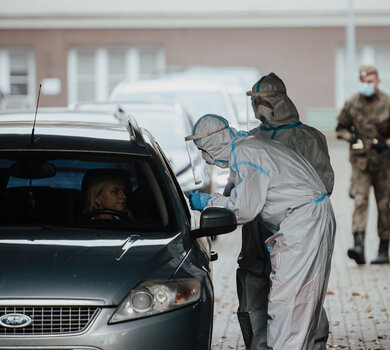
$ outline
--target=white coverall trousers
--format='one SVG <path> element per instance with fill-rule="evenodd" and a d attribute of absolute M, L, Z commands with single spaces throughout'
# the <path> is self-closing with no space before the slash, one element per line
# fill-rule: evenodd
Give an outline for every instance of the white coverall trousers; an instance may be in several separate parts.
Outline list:
<path fill-rule="evenodd" d="M 267 338 L 268 346 L 275 350 L 312 350 L 314 345 L 315 337 L 327 288 L 334 243 L 335 219 L 329 198 L 325 197 L 322 201 L 309 203 L 293 210 L 280 224 L 279 231 L 266 241 L 270 255 L 272 270 L 270 275 L 271 285 L 269 296 L 268 313 L 269 317 Z"/>

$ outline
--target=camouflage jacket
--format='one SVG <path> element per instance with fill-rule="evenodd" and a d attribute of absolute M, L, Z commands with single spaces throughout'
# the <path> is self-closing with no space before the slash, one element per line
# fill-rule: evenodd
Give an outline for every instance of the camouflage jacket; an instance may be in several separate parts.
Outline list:
<path fill-rule="evenodd" d="M 390 167 L 390 148 L 380 151 L 376 150 L 373 146 L 376 142 L 384 142 L 390 138 L 390 98 L 384 93 L 378 90 L 372 98 L 368 99 L 364 97 L 360 94 L 356 94 L 346 101 L 344 106 L 337 118 L 338 123 L 336 128 L 337 136 L 342 139 L 347 140 L 354 136 L 363 143 L 359 145 L 351 145 L 350 150 L 350 160 L 352 165 L 362 170 L 370 170 L 375 171 L 386 167 Z"/>

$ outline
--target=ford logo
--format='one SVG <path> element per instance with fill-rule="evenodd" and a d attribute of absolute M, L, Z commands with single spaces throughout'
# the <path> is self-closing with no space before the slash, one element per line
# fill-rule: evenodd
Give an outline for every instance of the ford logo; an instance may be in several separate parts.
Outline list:
<path fill-rule="evenodd" d="M 0 317 L 0 325 L 4 327 L 11 328 L 20 328 L 25 327 L 31 324 L 32 320 L 29 316 L 22 314 L 16 313 L 12 313 L 14 314 L 7 314 Z"/>

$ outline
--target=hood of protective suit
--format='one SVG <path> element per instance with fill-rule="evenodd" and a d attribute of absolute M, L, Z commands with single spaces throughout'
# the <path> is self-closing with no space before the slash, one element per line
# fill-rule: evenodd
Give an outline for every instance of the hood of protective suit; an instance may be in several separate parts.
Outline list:
<path fill-rule="evenodd" d="M 220 167 L 225 167 L 229 166 L 229 162 L 233 140 L 238 136 L 237 132 L 234 128 L 230 127 L 228 121 L 224 118 L 220 116 L 212 114 L 208 114 L 201 117 L 196 123 L 193 130 L 193 135 L 209 135 L 193 140 L 199 149 L 211 156 L 213 162 L 209 162 L 210 164 L 214 164 Z"/>
<path fill-rule="evenodd" d="M 292 124 L 299 122 L 299 115 L 297 110 L 291 99 L 287 96 L 286 87 L 282 80 L 274 73 L 271 73 L 261 78 L 258 82 L 256 82 L 252 88 L 253 93 L 259 92 L 264 94 L 263 98 L 271 104 L 273 108 L 273 113 L 268 113 L 262 117 L 262 122 L 265 124 L 277 126 Z M 261 119 L 260 118 L 255 109 L 255 113 L 257 119 Z M 252 95 L 252 101 L 256 97 Z M 275 91 L 275 95 L 271 93 Z M 254 109 L 255 107 L 252 102 Z"/>

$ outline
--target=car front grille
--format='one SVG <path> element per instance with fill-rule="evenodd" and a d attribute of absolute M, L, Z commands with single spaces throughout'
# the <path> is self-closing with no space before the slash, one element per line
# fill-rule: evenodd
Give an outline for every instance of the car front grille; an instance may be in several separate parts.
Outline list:
<path fill-rule="evenodd" d="M 32 319 L 32 323 L 25 327 L 21 328 L 8 328 L 0 325 L 0 335 L 49 335 L 77 333 L 84 331 L 96 316 L 99 312 L 99 308 L 94 306 L 66 306 L 62 307 L 58 306 L 53 307 L 47 306 L 16 307 L 10 306 L 0 306 L 0 317 L 7 314 L 14 314 L 14 313 L 27 315 Z"/>

